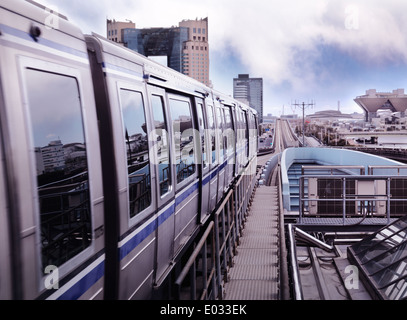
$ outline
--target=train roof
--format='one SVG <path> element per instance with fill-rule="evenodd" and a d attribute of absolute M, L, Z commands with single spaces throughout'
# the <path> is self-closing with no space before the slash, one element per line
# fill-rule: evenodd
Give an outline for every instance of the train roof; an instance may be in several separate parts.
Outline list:
<path fill-rule="evenodd" d="M 217 98 L 226 104 L 233 105 L 239 105 L 246 110 L 250 109 L 254 114 L 258 113 L 254 109 L 219 91 L 213 89 L 190 77 L 168 67 L 162 65 L 134 51 L 116 43 L 100 35 L 94 33 L 90 36 L 86 36 L 95 38 L 100 44 L 102 51 L 106 53 L 142 66 L 144 67 L 144 78 L 150 83 L 168 88 L 172 88 L 177 90 L 181 90 L 195 94 L 201 94 L 206 96 L 212 93 L 215 99 Z"/>
<path fill-rule="evenodd" d="M 99 42 L 103 52 L 142 66 L 144 67 L 144 78 L 150 83 L 171 88 L 172 87 L 177 90 L 182 89 L 185 91 L 198 93 L 206 96 L 212 89 L 208 87 L 196 80 L 148 58 L 134 51 L 116 43 L 98 34 L 92 33 L 92 35 L 86 37 L 94 37 Z"/>
<path fill-rule="evenodd" d="M 4 9 L 17 14 L 22 17 L 24 17 L 50 29 L 54 29 L 79 39 L 84 40 L 83 32 L 75 25 L 68 21 L 67 17 L 52 10 L 34 1 L 30 0 L 2 0 L 0 3 L 0 8 Z M 1 23 L 5 23 L 4 19 Z M 17 23 L 13 23 L 18 27 Z M 28 34 L 31 30 L 27 30 Z"/>

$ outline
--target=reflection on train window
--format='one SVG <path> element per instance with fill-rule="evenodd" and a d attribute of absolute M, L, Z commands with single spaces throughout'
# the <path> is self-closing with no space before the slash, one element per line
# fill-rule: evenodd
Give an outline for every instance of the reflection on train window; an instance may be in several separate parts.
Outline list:
<path fill-rule="evenodd" d="M 169 155 L 168 134 L 167 125 L 164 110 L 164 105 L 162 96 L 153 95 L 151 99 L 152 103 L 153 116 L 155 128 L 156 140 L 155 144 L 155 148 L 157 155 L 159 180 L 160 182 L 160 195 L 163 195 L 169 191 L 171 183 L 171 179 L 170 162 Z"/>
<path fill-rule="evenodd" d="M 146 208 L 151 204 L 151 192 L 150 173 L 149 154 L 146 123 L 143 99 L 141 93 L 129 90 L 121 89 L 120 94 L 124 125 L 124 130 L 127 154 L 128 179 L 129 185 L 129 203 L 130 217 L 134 216 Z"/>
<path fill-rule="evenodd" d="M 40 218 L 40 241 L 41 245 L 43 270 L 48 265 L 54 265 L 59 266 L 89 246 L 91 242 L 91 222 L 88 171 L 86 148 L 82 118 L 80 97 L 77 80 L 73 77 L 31 69 L 25 69 L 29 111 L 35 151 L 36 168 Z"/>
<path fill-rule="evenodd" d="M 199 129 L 201 137 L 200 136 L 201 142 L 201 158 L 198 158 L 198 161 L 203 164 L 203 168 L 206 168 L 208 164 L 207 160 L 208 161 L 206 153 L 206 146 L 205 133 L 207 129 L 207 126 L 204 117 L 204 107 L 202 103 L 198 103 L 197 108 L 197 112 Z"/>
<path fill-rule="evenodd" d="M 223 129 L 224 131 L 223 124 L 223 117 L 221 113 L 221 108 L 217 107 L 216 108 L 216 115 L 218 127 L 217 133 L 218 133 L 219 153 L 219 162 L 221 165 L 224 161 L 224 142 L 222 137 Z"/>
<path fill-rule="evenodd" d="M 194 137 L 194 133 L 192 121 L 192 116 L 190 108 L 190 102 L 182 100 L 170 99 L 171 120 L 172 120 L 174 140 L 175 150 L 175 159 L 177 183 L 179 183 L 190 176 L 195 172 Z"/>
<path fill-rule="evenodd" d="M 212 158 L 212 164 L 216 164 L 216 155 L 215 130 L 214 117 L 213 108 L 212 106 L 208 106 L 207 110 L 208 128 L 210 135 L 211 142 Z"/>
<path fill-rule="evenodd" d="M 235 147 L 235 139 L 232 121 L 232 108 L 227 106 L 224 111 L 225 113 L 225 129 L 223 135 L 226 140 L 225 144 L 226 146 L 226 152 L 229 158 L 233 153 L 234 155 Z"/>

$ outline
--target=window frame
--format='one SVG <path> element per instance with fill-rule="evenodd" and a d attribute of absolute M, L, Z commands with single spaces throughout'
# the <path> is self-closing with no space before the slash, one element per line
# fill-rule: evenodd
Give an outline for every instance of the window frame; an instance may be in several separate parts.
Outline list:
<path fill-rule="evenodd" d="M 198 169 L 197 165 L 199 164 L 197 157 L 197 151 L 199 150 L 199 146 L 197 134 L 198 132 L 195 126 L 195 115 L 193 101 L 190 97 L 177 93 L 167 93 L 168 105 L 168 111 L 169 121 L 171 124 L 171 147 L 172 159 L 173 159 L 172 163 L 174 175 L 174 181 L 177 191 L 192 180 L 195 179 L 198 174 Z M 188 176 L 180 181 L 178 181 L 177 175 L 177 171 L 176 164 L 177 166 L 175 148 L 176 147 L 175 140 L 175 136 L 174 132 L 173 123 L 174 119 L 171 119 L 173 115 L 171 111 L 171 100 L 179 101 L 188 103 L 191 117 L 192 130 L 193 130 L 192 142 L 194 145 L 193 149 L 194 153 L 193 155 L 194 161 L 194 169 L 193 173 Z"/>
<path fill-rule="evenodd" d="M 175 190 L 175 185 L 173 167 L 172 141 L 170 137 L 172 133 L 171 128 L 169 124 L 168 111 L 168 103 L 166 93 L 164 89 L 153 85 L 147 85 L 147 98 L 149 109 L 151 122 L 152 126 L 151 128 L 149 141 L 150 145 L 150 158 L 153 164 L 154 170 L 154 177 L 156 193 L 156 209 L 159 210 L 165 205 L 166 205 L 169 200 L 173 198 Z M 157 142 L 157 135 L 155 132 L 154 118 L 154 114 L 152 108 L 152 96 L 158 96 L 162 99 L 164 120 L 166 123 L 168 138 L 168 147 L 169 169 L 170 175 L 169 184 L 169 188 L 167 192 L 161 195 L 161 193 L 157 190 L 160 190 L 159 172 L 157 162 L 158 162 L 156 149 L 154 146 L 156 140 Z"/>
<path fill-rule="evenodd" d="M 206 110 L 205 106 L 204 99 L 200 98 L 195 98 L 195 102 L 197 113 L 197 120 L 198 130 L 200 134 L 200 145 L 197 147 L 200 147 L 200 158 L 198 158 L 198 163 L 202 165 L 202 169 L 206 172 L 209 168 L 210 162 L 210 155 L 208 143 L 208 125 L 206 115 Z M 200 117 L 202 120 L 202 126 L 199 121 Z"/>
<path fill-rule="evenodd" d="M 87 126 L 86 104 L 84 100 L 82 71 L 80 67 L 74 67 L 30 57 L 23 56 L 19 56 L 18 59 L 20 82 L 22 94 L 25 128 L 25 134 L 28 145 L 29 160 L 30 166 L 29 170 L 31 183 L 30 188 L 34 191 L 38 189 L 36 170 L 35 143 L 34 142 L 32 120 L 29 104 L 26 73 L 26 69 L 32 69 L 41 72 L 59 75 L 74 78 L 76 81 L 79 94 L 80 108 L 85 147 L 89 144 L 90 138 Z M 89 245 L 83 250 L 61 264 L 58 268 L 59 278 L 63 277 L 72 271 L 73 267 L 82 263 L 94 254 L 96 245 L 95 236 L 95 214 L 93 206 L 95 200 L 95 196 L 90 185 L 89 187 L 89 207 L 91 240 Z M 34 192 L 34 194 L 31 200 L 34 216 L 36 244 L 35 245 L 35 256 L 38 260 L 36 263 L 37 270 L 39 277 L 39 291 L 45 290 L 45 280 L 48 276 L 42 269 L 42 256 L 41 233 L 40 227 L 41 225 L 39 199 L 38 192 Z M 92 180 L 93 165 L 92 162 L 93 157 L 87 146 L 86 151 L 88 174 L 88 183 Z"/>
<path fill-rule="evenodd" d="M 147 95 L 144 89 L 140 86 L 118 81 L 117 84 L 117 92 L 120 112 L 121 130 L 121 135 L 123 146 L 123 152 L 122 156 L 125 162 L 124 166 L 126 169 L 126 195 L 127 201 L 126 205 L 127 209 L 126 212 L 130 227 L 142 221 L 151 215 L 154 210 L 155 193 L 154 176 L 153 167 L 151 163 L 151 143 L 150 138 L 151 132 L 150 119 L 150 115 Z M 143 104 L 145 120 L 146 124 L 148 149 L 149 149 L 148 156 L 150 176 L 150 204 L 132 217 L 130 213 L 130 193 L 129 180 L 127 166 L 127 147 L 125 141 L 125 125 L 121 93 L 121 90 L 131 91 L 141 94 Z"/>
<path fill-rule="evenodd" d="M 210 156 L 209 158 L 209 162 L 211 169 L 215 167 L 219 164 L 218 158 L 217 137 L 217 129 L 216 122 L 215 105 L 212 103 L 208 103 L 210 104 L 205 104 L 206 117 L 207 121 L 208 141 L 208 151 Z"/>

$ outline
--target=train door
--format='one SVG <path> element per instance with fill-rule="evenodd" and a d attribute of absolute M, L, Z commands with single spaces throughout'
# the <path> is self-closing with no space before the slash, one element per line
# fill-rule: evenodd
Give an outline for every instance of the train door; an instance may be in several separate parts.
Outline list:
<path fill-rule="evenodd" d="M 244 143 L 245 147 L 244 156 L 244 168 L 247 165 L 249 157 L 249 145 L 250 141 L 249 132 L 249 128 L 248 111 L 244 111 L 243 115 L 244 129 Z"/>
<path fill-rule="evenodd" d="M 152 166 L 154 167 L 156 180 L 154 181 L 156 190 L 157 225 L 156 233 L 157 237 L 156 243 L 157 247 L 156 252 L 156 265 L 155 284 L 159 286 L 170 270 L 170 266 L 174 253 L 174 234 L 175 218 L 174 214 L 175 208 L 174 193 L 174 174 L 170 149 L 171 151 L 171 129 L 169 124 L 168 109 L 165 90 L 149 85 L 148 90 L 154 127 L 150 136 L 153 143 L 150 151 Z"/>
<path fill-rule="evenodd" d="M 226 154 L 227 162 L 227 171 L 226 180 L 227 182 L 226 187 L 232 182 L 234 176 L 236 160 L 236 153 L 237 149 L 236 144 L 236 134 L 235 129 L 233 123 L 233 110 L 231 106 L 225 106 L 224 113 L 225 111 L 225 129 L 223 133 L 226 140 L 225 145 Z"/>
<path fill-rule="evenodd" d="M 156 188 L 151 186 L 154 179 L 149 151 L 150 133 L 151 132 L 145 92 L 144 86 L 140 85 L 134 81 L 130 84 L 122 82 L 117 83 L 123 127 L 121 131 L 121 141 L 116 143 L 120 146 L 120 151 L 126 149 L 126 157 L 125 161 L 121 152 L 117 152 L 117 158 L 126 163 L 126 168 L 119 175 L 126 175 L 126 187 L 120 189 L 120 193 L 127 195 L 127 199 L 121 201 L 122 205 L 127 206 L 127 210 L 121 210 L 121 218 L 122 224 L 120 234 L 128 234 L 120 243 L 120 286 L 119 299 L 131 299 L 147 298 L 151 296 L 151 290 L 153 283 L 153 276 L 155 249 L 155 232 L 149 228 L 154 217 L 155 207 L 154 201 Z M 129 229 L 134 231 L 129 234 Z"/>
<path fill-rule="evenodd" d="M 201 196 L 200 197 L 201 204 L 200 205 L 200 214 L 199 221 L 203 222 L 210 213 L 209 209 L 210 183 L 210 162 L 209 158 L 210 154 L 210 146 L 208 143 L 209 140 L 208 127 L 204 105 L 203 99 L 197 98 L 196 97 L 195 101 L 197 113 L 197 119 L 198 129 L 200 137 L 200 154 L 197 158 L 201 169 L 200 192 Z"/>
<path fill-rule="evenodd" d="M 217 128 L 216 132 L 218 145 L 217 147 L 219 156 L 218 182 L 217 201 L 219 201 L 223 196 L 225 184 L 225 164 L 226 166 L 225 157 L 224 142 L 223 135 L 224 125 L 223 114 L 223 110 L 221 104 L 216 107 L 216 116 Z"/>
<path fill-rule="evenodd" d="M 218 167 L 217 142 L 215 126 L 215 119 L 214 108 L 212 104 L 206 103 L 206 110 L 208 126 L 208 135 L 209 139 L 208 143 L 209 147 L 209 155 L 210 153 L 209 159 L 210 163 L 209 190 L 209 211 L 212 212 L 216 205 L 217 201 L 217 185 L 218 181 L 217 172 Z"/>
<path fill-rule="evenodd" d="M 224 190 L 226 191 L 227 188 L 229 184 L 229 156 L 227 146 L 228 138 L 227 136 L 229 132 L 228 131 L 228 125 L 226 122 L 226 112 L 227 106 L 223 105 L 220 109 L 222 121 L 223 123 L 222 135 L 221 136 L 223 145 L 224 161 Z"/>
<path fill-rule="evenodd" d="M 235 138 L 234 147 L 234 172 L 233 174 L 235 178 L 238 174 L 239 162 L 239 123 L 238 112 L 239 108 L 237 105 L 235 108 L 231 108 L 232 126 L 234 133 L 234 140 Z"/>
<path fill-rule="evenodd" d="M 235 172 L 235 176 L 237 176 L 240 174 L 241 158 L 241 126 L 240 113 L 240 109 L 238 106 L 235 110 L 235 115 L 234 119 L 236 135 L 236 159 Z"/>
<path fill-rule="evenodd" d="M 187 96 L 179 94 L 168 94 L 169 112 L 169 121 L 171 124 L 171 152 L 173 156 L 174 179 L 175 193 L 175 210 L 174 214 L 175 218 L 174 251 L 175 256 L 180 251 L 189 240 L 196 229 L 198 220 L 199 202 L 199 180 L 197 167 L 198 143 L 199 136 L 195 129 L 193 111 L 191 98 Z"/>
<path fill-rule="evenodd" d="M 26 130 L 28 141 L 21 139 L 18 154 L 26 162 L 17 168 L 24 189 L 18 191 L 21 195 L 21 227 L 25 234 L 22 238 L 21 245 L 25 263 L 23 273 L 27 287 L 33 278 L 33 270 L 37 270 L 40 278 L 39 291 L 43 292 L 42 297 L 53 299 L 78 299 L 101 298 L 103 293 L 104 256 L 99 253 L 104 249 L 103 224 L 103 197 L 101 168 L 97 121 L 90 73 L 88 69 L 59 63 L 26 57 L 19 57 L 20 74 L 23 85 L 23 108 L 25 116 L 18 122 L 27 129 L 17 127 L 13 130 Z M 57 292 L 50 290 L 50 282 L 62 286 Z M 48 274 L 57 270 L 58 278 L 50 281 Z M 73 273 L 77 274 L 73 281 L 56 281 L 65 277 L 72 278 Z M 76 283 L 88 280 L 88 286 L 83 287 Z M 31 288 L 37 288 L 38 284 L 31 283 Z M 26 298 L 30 297 L 28 287 L 26 293 Z M 80 273 L 77 267 L 81 266 Z"/>

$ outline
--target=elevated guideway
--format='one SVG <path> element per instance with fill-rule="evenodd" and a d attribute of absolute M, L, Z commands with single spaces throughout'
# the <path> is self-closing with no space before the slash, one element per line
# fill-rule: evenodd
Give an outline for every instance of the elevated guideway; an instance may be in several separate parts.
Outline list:
<path fill-rule="evenodd" d="M 260 169 L 257 177 L 260 182 L 255 191 L 249 213 L 246 219 L 240 242 L 228 280 L 225 284 L 225 300 L 268 300 L 289 299 L 287 259 L 287 252 L 285 244 L 284 223 L 282 204 L 279 164 L 281 153 L 287 145 L 298 145 L 298 142 L 292 134 L 289 124 L 279 120 L 276 124 L 274 139 L 274 153 L 270 155 L 263 155 L 258 158 L 258 165 Z"/>

